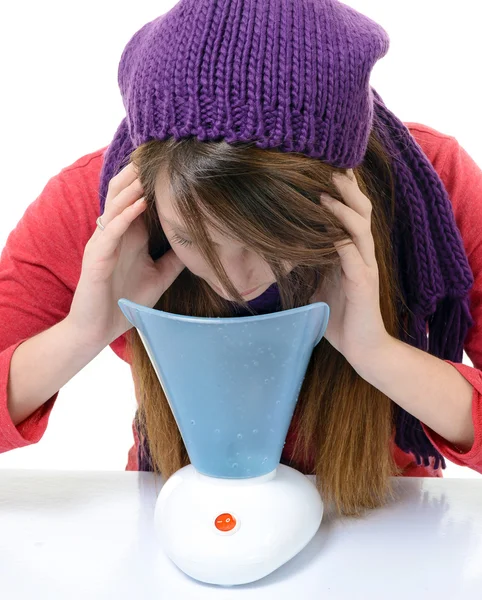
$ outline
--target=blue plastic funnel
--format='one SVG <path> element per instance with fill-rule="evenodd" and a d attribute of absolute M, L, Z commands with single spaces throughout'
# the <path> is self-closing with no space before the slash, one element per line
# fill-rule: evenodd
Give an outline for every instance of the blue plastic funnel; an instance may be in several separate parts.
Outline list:
<path fill-rule="evenodd" d="M 267 474 L 278 466 L 285 440 L 312 351 L 325 332 L 329 316 L 329 306 L 323 302 L 265 315 L 228 318 L 206 318 L 177 315 L 149 308 L 121 298 L 118 303 L 125 316 L 137 329 L 166 395 L 187 449 L 191 463 L 202 474 L 223 478 L 247 478 Z"/>

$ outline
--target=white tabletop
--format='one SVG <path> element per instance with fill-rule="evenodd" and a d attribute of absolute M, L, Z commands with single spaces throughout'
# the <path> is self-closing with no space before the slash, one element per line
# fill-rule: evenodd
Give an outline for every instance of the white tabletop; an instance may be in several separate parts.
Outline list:
<path fill-rule="evenodd" d="M 84 472 L 0 470 L 0 597 L 10 600 L 138 600 L 164 599 L 171 600 L 228 600 L 232 598 L 291 600 L 347 599 L 351 600 L 482 599 L 482 479 L 399 479 L 395 482 L 398 498 L 392 505 L 369 513 L 362 519 L 338 519 L 325 516 L 319 532 L 305 550 L 279 570 L 259 582 L 234 588 L 220 588 L 195 582 L 178 570 L 160 550 L 153 529 L 153 511 L 161 483 L 154 474 L 127 472 Z"/>

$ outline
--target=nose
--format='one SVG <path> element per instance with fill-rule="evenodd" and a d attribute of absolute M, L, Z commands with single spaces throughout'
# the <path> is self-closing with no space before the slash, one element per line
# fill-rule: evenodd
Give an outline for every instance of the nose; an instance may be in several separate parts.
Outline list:
<path fill-rule="evenodd" d="M 220 258 L 221 262 L 229 278 L 238 291 L 242 293 L 255 287 L 263 282 L 255 280 L 256 270 L 256 264 L 259 259 L 252 252 L 245 248 L 231 249 L 221 254 Z"/>

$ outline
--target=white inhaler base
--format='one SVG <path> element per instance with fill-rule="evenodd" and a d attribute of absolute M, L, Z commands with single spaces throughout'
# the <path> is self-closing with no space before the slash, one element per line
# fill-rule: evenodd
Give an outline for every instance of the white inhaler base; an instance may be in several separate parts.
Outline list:
<path fill-rule="evenodd" d="M 308 544 L 319 528 L 323 513 L 323 503 L 315 485 L 305 476 L 295 469 L 282 465 L 267 475 L 246 479 L 225 479 L 210 477 L 200 474 L 192 465 L 188 465 L 172 475 L 164 485 L 158 497 L 155 510 L 155 524 L 163 549 L 171 560 L 185 573 L 195 579 L 206 583 L 229 586 L 249 583 L 261 579 L 277 569 L 296 555 Z"/>

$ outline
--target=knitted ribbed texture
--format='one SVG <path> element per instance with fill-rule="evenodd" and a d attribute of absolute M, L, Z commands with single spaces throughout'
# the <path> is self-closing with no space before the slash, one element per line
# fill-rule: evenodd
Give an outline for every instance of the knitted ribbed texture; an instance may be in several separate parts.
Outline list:
<path fill-rule="evenodd" d="M 341 167 L 349 168 L 358 165 L 367 147 L 373 108 L 369 79 L 373 64 L 389 50 L 388 34 L 373 21 L 335 0 L 182 0 L 167 13 L 145 25 L 132 37 L 121 56 L 117 78 L 127 114 L 114 139 L 114 146 L 107 154 L 100 197 L 105 197 L 108 181 L 119 169 L 124 153 L 153 138 L 197 136 L 201 140 L 224 139 L 228 142 L 252 141 L 262 148 L 278 147 L 282 151 L 303 153 Z"/>
<path fill-rule="evenodd" d="M 396 226 L 391 236 L 403 294 L 413 317 L 402 337 L 407 343 L 454 362 L 462 361 L 463 343 L 472 322 L 467 301 L 473 279 L 446 190 L 440 178 L 404 124 L 389 111 L 369 82 L 373 65 L 389 51 L 389 36 L 379 24 L 336 0 L 182 0 L 167 13 L 143 26 L 129 41 L 120 60 L 118 80 L 126 112 L 105 155 L 99 190 L 101 214 L 104 209 L 109 180 L 122 168 L 135 148 L 149 140 L 195 136 L 200 140 L 224 140 L 228 142 L 253 142 L 262 149 L 275 147 L 284 152 L 298 152 L 344 169 L 359 166 L 365 155 L 370 132 L 373 127 L 391 156 L 396 189 Z M 435 457 L 435 467 L 445 462 L 427 438 L 418 420 L 398 409 L 396 443 L 404 450 L 413 452 L 418 462 L 428 465 L 430 457 Z M 273 286 L 253 306 L 264 313 L 278 306 L 277 290 Z M 151 469 L 147 444 L 140 444 L 139 469 Z M 427 322 L 430 326 L 429 343 L 426 334 Z"/>

